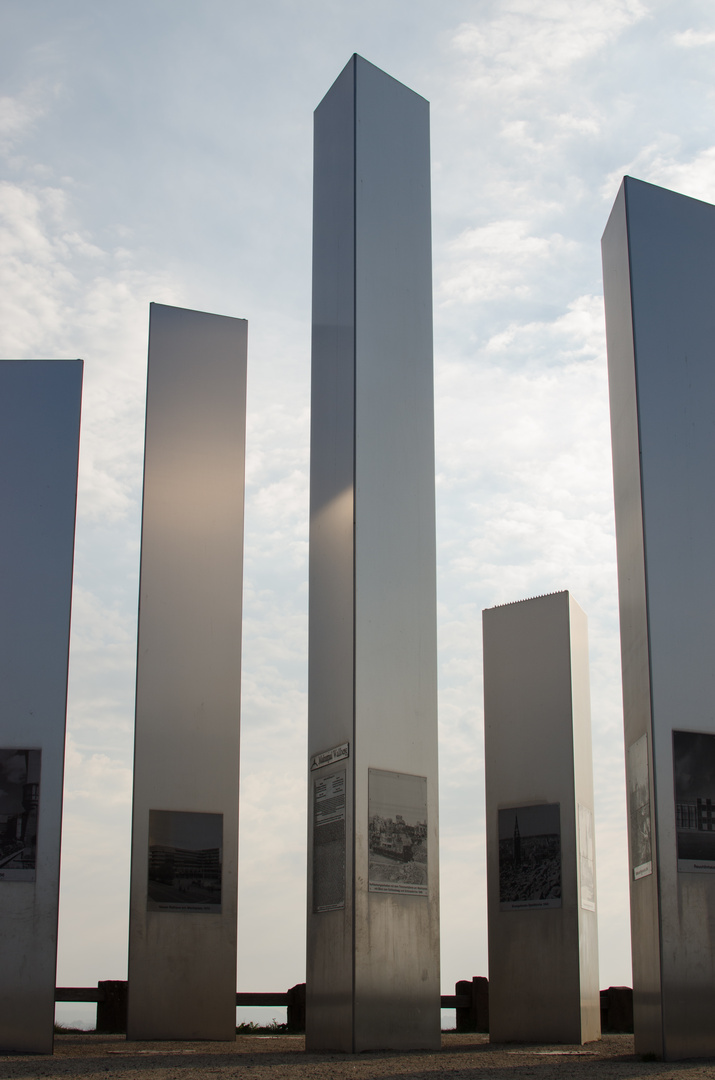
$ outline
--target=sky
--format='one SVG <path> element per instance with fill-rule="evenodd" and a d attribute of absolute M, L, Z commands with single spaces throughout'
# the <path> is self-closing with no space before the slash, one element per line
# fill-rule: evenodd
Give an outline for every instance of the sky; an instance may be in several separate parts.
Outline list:
<path fill-rule="evenodd" d="M 707 0 L 365 0 L 360 5 L 324 0 L 135 0 L 98 4 L 93 0 L 3 0 L 0 11 L 0 356 L 84 358 L 85 369 L 68 710 L 58 968 L 58 984 L 81 986 L 126 977 L 132 743 L 148 304 L 155 301 L 249 319 L 249 346 L 239 894 L 239 989 L 279 991 L 304 980 L 312 112 L 352 54 L 359 53 L 430 100 L 432 133 L 439 677 L 442 988 L 487 971 L 481 632 L 482 608 L 568 588 L 589 618 L 601 986 L 631 984 L 620 659 L 600 238 L 624 173 L 715 202 L 715 7 Z M 69 1005 L 62 1019 L 82 1017 L 82 1006 Z"/>

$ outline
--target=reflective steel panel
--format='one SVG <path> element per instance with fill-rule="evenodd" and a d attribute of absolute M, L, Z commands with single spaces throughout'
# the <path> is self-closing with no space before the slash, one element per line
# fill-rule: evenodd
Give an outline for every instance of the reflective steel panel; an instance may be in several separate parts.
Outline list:
<path fill-rule="evenodd" d="M 128 1037 L 135 1039 L 235 1039 L 238 787 L 247 324 L 245 320 L 152 304 L 150 324 L 138 646 L 130 923 Z"/>
<path fill-rule="evenodd" d="M 567 591 L 484 610 L 483 619 L 489 954 L 489 1005 L 490 1039 L 495 1042 L 550 1042 L 581 1043 L 601 1038 L 593 811 L 593 785 L 587 621 L 584 613 Z"/>
<path fill-rule="evenodd" d="M 439 987 L 436 639 L 429 133 L 428 102 L 363 59 L 354 55 L 315 112 L 310 579 L 309 746 L 310 759 L 307 1046 L 351 1051 L 380 1047 L 437 1047 L 440 1039 Z M 324 808 L 326 785 L 345 784 L 341 818 L 328 822 Z M 348 746 L 348 756 L 333 756 L 334 749 Z M 381 796 L 379 774 L 390 777 Z"/>
<path fill-rule="evenodd" d="M 715 853 L 709 858 L 709 818 L 698 814 L 698 803 L 715 805 L 715 756 L 706 737 L 714 735 L 712 650 L 715 642 L 715 579 L 711 549 L 715 518 L 715 502 L 711 493 L 715 458 L 713 341 L 715 333 L 715 206 L 626 177 L 602 237 L 614 472 L 630 842 L 631 909 L 636 1049 L 671 1059 L 715 1055 L 715 962 L 709 926 L 715 899 Z M 692 783 L 686 781 L 689 744 L 699 745 L 698 761 L 708 761 L 708 775 L 693 770 Z"/>
<path fill-rule="evenodd" d="M 53 1035 L 65 725 L 81 395 L 83 366 L 81 360 L 0 361 L 0 515 L 0 822 L 0 1050 L 52 1053 Z"/>

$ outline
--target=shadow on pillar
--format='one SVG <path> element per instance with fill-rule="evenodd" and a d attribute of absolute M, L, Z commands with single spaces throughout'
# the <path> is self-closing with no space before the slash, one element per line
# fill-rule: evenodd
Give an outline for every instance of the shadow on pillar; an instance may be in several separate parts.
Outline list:
<path fill-rule="evenodd" d="M 633 1033 L 634 1028 L 633 1017 L 633 989 L 624 985 L 619 987 L 610 987 L 600 992 L 601 1027 L 603 1033 Z"/>
<path fill-rule="evenodd" d="M 470 1032 L 489 1033 L 489 983 L 487 977 L 473 977 L 471 982 L 466 980 L 458 981 L 455 986 L 455 995 L 460 996 L 467 996 L 470 1000 L 469 1006 L 456 1007 L 456 1031 L 462 1033 Z"/>
<path fill-rule="evenodd" d="M 287 1029 L 291 1032 L 305 1032 L 306 1018 L 306 984 L 302 983 L 294 986 L 287 991 Z"/>
<path fill-rule="evenodd" d="M 99 1000 L 97 1006 L 96 1031 L 100 1033 L 123 1034 L 127 1029 L 127 981 L 98 981 Z"/>

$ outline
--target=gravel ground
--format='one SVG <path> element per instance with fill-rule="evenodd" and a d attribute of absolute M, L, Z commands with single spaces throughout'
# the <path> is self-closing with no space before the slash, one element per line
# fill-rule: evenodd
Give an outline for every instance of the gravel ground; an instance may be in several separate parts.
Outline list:
<path fill-rule="evenodd" d="M 444 1034 L 441 1052 L 372 1052 L 353 1055 L 305 1053 L 303 1036 L 237 1036 L 235 1043 L 130 1043 L 122 1036 L 64 1034 L 56 1036 L 54 1056 L 0 1055 L 0 1076 L 3 1080 L 75 1077 L 85 1080 L 106 1080 L 108 1075 L 127 1080 L 221 1080 L 239 1076 L 240 1080 L 453 1080 L 651 1080 L 715 1080 L 715 1060 L 671 1063 L 642 1061 L 633 1054 L 633 1035 L 605 1035 L 601 1041 L 584 1047 L 491 1045 L 485 1035 Z"/>

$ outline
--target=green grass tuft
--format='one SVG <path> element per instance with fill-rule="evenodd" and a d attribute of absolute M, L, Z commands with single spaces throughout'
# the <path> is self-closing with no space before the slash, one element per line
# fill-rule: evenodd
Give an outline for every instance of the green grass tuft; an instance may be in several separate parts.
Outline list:
<path fill-rule="evenodd" d="M 286 1024 L 274 1020 L 268 1024 L 261 1025 L 253 1022 L 243 1022 L 237 1026 L 236 1030 L 237 1034 L 249 1035 L 266 1034 L 297 1034 L 300 1033 L 291 1028 Z"/>

